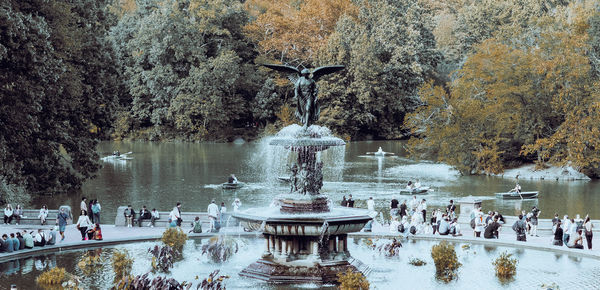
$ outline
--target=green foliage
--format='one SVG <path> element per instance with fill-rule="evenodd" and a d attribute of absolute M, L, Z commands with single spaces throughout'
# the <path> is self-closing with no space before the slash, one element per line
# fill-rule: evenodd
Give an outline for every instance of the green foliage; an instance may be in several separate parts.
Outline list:
<path fill-rule="evenodd" d="M 437 245 L 432 246 L 431 255 L 434 261 L 436 268 L 436 278 L 446 282 L 450 281 L 457 277 L 457 272 L 458 268 L 463 265 L 459 262 L 455 251 L 454 246 L 445 241 L 443 241 Z"/>
<path fill-rule="evenodd" d="M 114 251 L 113 256 L 111 262 L 115 275 L 114 279 L 114 283 L 117 285 L 117 289 L 126 289 L 118 287 L 119 282 L 126 278 L 131 276 L 132 267 L 134 260 L 130 257 L 128 252 L 125 250 L 120 251 Z"/>
<path fill-rule="evenodd" d="M 259 81 L 254 75 L 250 63 L 253 53 L 242 32 L 242 27 L 247 21 L 247 16 L 238 0 L 216 0 L 206 1 L 194 0 L 183 2 L 174 0 L 162 1 L 150 1 L 140 2 L 132 12 L 125 13 L 118 23 L 111 31 L 110 35 L 125 71 L 127 89 L 131 97 L 129 108 L 133 123 L 132 130 L 140 130 L 153 125 L 161 136 L 162 130 L 175 129 L 182 135 L 192 139 L 208 139 L 212 136 L 224 134 L 223 129 L 239 119 L 248 118 L 251 114 L 246 96 L 254 96 Z"/>
<path fill-rule="evenodd" d="M 343 16 L 338 20 L 335 31 L 329 38 L 328 44 L 320 53 L 319 64 L 342 64 L 346 66 L 345 70 L 321 82 L 321 122 L 339 134 L 347 134 L 354 138 L 361 138 L 367 135 L 377 138 L 399 138 L 403 136 L 401 125 L 405 115 L 421 104 L 416 96 L 417 88 L 426 80 L 434 76 L 434 70 L 442 55 L 436 50 L 434 37 L 431 31 L 430 12 L 414 0 L 406 1 L 366 0 L 358 2 L 358 18 Z"/>
<path fill-rule="evenodd" d="M 119 78 L 114 64 L 112 51 L 103 37 L 110 22 L 104 11 L 105 1 L 83 0 L 72 1 L 60 0 L 50 2 L 38 0 L 14 1 L 3 1 L 0 11 L 0 102 L 0 175 L 4 176 L 7 183 L 26 188 L 29 193 L 42 194 L 64 193 L 80 187 L 84 181 L 93 176 L 99 167 L 98 156 L 92 148 L 96 146 L 98 139 L 110 130 L 114 100 L 118 96 Z"/>
<path fill-rule="evenodd" d="M 342 290 L 365 290 L 369 289 L 370 285 L 367 279 L 362 273 L 358 272 L 354 272 L 348 268 L 347 272 L 341 272 L 337 274 L 338 281 L 340 284 L 339 288 Z"/>
<path fill-rule="evenodd" d="M 504 280 L 512 278 L 516 273 L 516 267 L 518 262 L 516 258 L 511 258 L 513 254 L 509 254 L 506 252 L 504 252 L 491 264 L 495 266 L 496 274 L 499 278 Z"/>
<path fill-rule="evenodd" d="M 418 258 L 412 258 L 409 260 L 409 264 L 413 265 L 414 266 L 423 266 L 427 264 L 425 261 Z"/>
<path fill-rule="evenodd" d="M 67 274 L 65 268 L 57 267 L 46 271 L 41 274 L 36 278 L 36 282 L 39 284 L 46 285 L 59 285 L 66 281 L 67 279 Z"/>
<path fill-rule="evenodd" d="M 180 255 L 182 255 L 184 246 L 188 238 L 186 233 L 182 229 L 178 227 L 169 228 L 163 232 L 161 240 L 164 244 L 170 247 Z"/>

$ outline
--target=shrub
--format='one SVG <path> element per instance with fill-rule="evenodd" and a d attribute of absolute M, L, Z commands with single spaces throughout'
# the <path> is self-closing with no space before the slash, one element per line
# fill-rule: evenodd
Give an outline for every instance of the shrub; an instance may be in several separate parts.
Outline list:
<path fill-rule="evenodd" d="M 337 274 L 338 280 L 340 284 L 340 290 L 367 290 L 370 286 L 368 281 L 362 273 L 358 272 L 353 272 L 352 270 L 348 269 L 345 273 L 341 272 Z"/>
<path fill-rule="evenodd" d="M 458 260 L 454 247 L 450 244 L 443 240 L 441 243 L 432 247 L 431 255 L 434 261 L 436 268 L 436 277 L 441 280 L 447 282 L 457 277 L 457 272 L 458 268 L 462 265 Z"/>
<path fill-rule="evenodd" d="M 50 285 L 60 285 L 67 280 L 67 275 L 65 268 L 56 267 L 44 272 L 37 277 L 36 280 L 37 283 L 43 285 L 47 286 Z"/>
<path fill-rule="evenodd" d="M 234 254 L 238 252 L 239 248 L 238 242 L 234 239 L 226 237 L 220 236 L 217 236 L 210 238 L 208 243 L 202 246 L 202 254 L 207 254 L 212 261 L 216 263 L 224 262 L 230 257 Z"/>
<path fill-rule="evenodd" d="M 115 274 L 114 282 L 117 283 L 127 277 L 131 276 L 132 265 L 134 260 L 130 257 L 128 252 L 125 250 L 121 251 L 114 251 L 112 259 L 112 264 L 113 270 Z M 119 289 L 127 289 L 125 288 L 116 288 Z"/>
<path fill-rule="evenodd" d="M 37 277 L 36 281 L 40 286 L 41 288 L 48 289 L 80 289 L 78 285 L 80 282 L 78 277 L 66 272 L 65 268 L 56 267 L 44 272 Z"/>
<path fill-rule="evenodd" d="M 174 249 L 168 246 L 160 247 L 155 244 L 154 248 L 149 248 L 147 251 L 153 255 L 152 260 L 152 267 L 154 271 L 158 270 L 159 271 L 167 273 L 172 266 L 173 268 L 173 262 L 174 264 L 175 257 L 179 255 Z"/>
<path fill-rule="evenodd" d="M 409 264 L 410 264 L 414 266 L 422 266 L 428 264 L 425 261 L 418 258 L 412 258 L 409 260 Z"/>
<path fill-rule="evenodd" d="M 513 277 L 516 273 L 516 266 L 518 262 L 516 258 L 511 258 L 512 254 L 504 252 L 491 264 L 495 266 L 496 274 L 500 279 L 509 279 Z"/>
<path fill-rule="evenodd" d="M 161 240 L 164 244 L 172 248 L 182 256 L 182 251 L 185 244 L 187 240 L 187 235 L 181 228 L 177 227 L 175 228 L 168 228 L 163 234 Z"/>

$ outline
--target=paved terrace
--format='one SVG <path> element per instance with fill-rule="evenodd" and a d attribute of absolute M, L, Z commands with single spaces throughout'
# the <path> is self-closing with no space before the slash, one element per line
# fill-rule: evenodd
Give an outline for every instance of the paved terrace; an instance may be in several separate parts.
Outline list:
<path fill-rule="evenodd" d="M 101 225 L 104 241 L 82 241 L 80 233 L 73 224 L 66 227 L 65 240 L 52 246 L 36 247 L 10 253 L 0 253 L 0 263 L 16 259 L 73 249 L 81 249 L 147 241 L 158 241 L 165 229 L 164 227 L 135 227 L 131 228 L 107 224 Z M 580 257 L 585 257 L 600 260 L 600 230 L 595 233 L 593 241 L 593 250 L 588 250 L 584 239 L 584 249 L 571 249 L 564 246 L 552 246 L 552 235 L 547 231 L 541 232 L 539 237 L 527 236 L 527 242 L 517 242 L 515 234 L 510 227 L 513 224 L 508 224 L 500 229 L 500 239 L 475 238 L 470 227 L 463 225 L 463 236 L 418 235 L 409 235 L 408 239 L 415 240 L 429 240 L 440 241 L 444 240 L 465 243 L 483 244 L 493 246 L 501 246 L 531 249 L 567 254 Z M 374 225 L 373 232 L 361 232 L 348 235 L 354 238 L 391 238 L 400 236 L 389 232 L 389 227 Z M 48 230 L 50 226 L 16 225 L 0 225 L 0 235 L 21 231 L 25 229 L 34 230 L 41 228 Z M 222 228 L 219 234 L 234 235 L 242 237 L 256 237 L 260 234 L 244 232 L 240 227 Z M 196 239 L 211 237 L 214 233 L 190 234 L 189 237 Z M 187 224 L 183 224 L 183 230 L 187 232 L 192 228 Z"/>

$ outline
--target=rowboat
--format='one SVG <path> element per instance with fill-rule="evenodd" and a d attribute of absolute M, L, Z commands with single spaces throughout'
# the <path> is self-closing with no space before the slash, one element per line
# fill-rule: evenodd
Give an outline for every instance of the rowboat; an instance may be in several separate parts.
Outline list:
<path fill-rule="evenodd" d="M 538 198 L 539 192 L 540 191 L 531 191 L 527 192 L 521 192 L 520 194 L 516 192 L 515 192 L 494 193 L 497 198 L 506 199 L 531 199 Z"/>
<path fill-rule="evenodd" d="M 395 153 L 387 152 L 366 152 L 367 155 L 382 156 L 390 156 L 395 155 Z"/>
<path fill-rule="evenodd" d="M 430 187 L 418 187 L 420 188 L 408 189 L 402 189 L 400 190 L 400 194 L 404 195 L 419 194 L 427 194 L 427 193 L 430 189 Z"/>
<path fill-rule="evenodd" d="M 238 189 L 244 186 L 244 183 L 239 182 L 237 183 L 230 183 L 226 182 L 228 183 L 223 183 L 222 186 L 223 189 Z"/>

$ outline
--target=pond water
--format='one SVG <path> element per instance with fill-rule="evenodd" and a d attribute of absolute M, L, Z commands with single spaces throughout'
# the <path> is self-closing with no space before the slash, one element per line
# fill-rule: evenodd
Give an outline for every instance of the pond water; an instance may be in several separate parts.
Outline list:
<path fill-rule="evenodd" d="M 388 258 L 376 250 L 368 247 L 365 239 L 349 239 L 349 249 L 353 256 L 369 266 L 372 270 L 367 277 L 374 289 L 390 289 L 413 288 L 417 284 L 419 289 L 481 289 L 482 284 L 487 289 L 539 289 L 542 284 L 550 285 L 555 284 L 562 289 L 599 289 L 600 263 L 596 260 L 532 250 L 474 245 L 464 248 L 462 244 L 456 244 L 455 249 L 463 266 L 459 269 L 458 279 L 447 283 L 435 279 L 435 267 L 430 254 L 432 246 L 437 243 L 426 241 L 412 241 L 404 243 L 397 257 Z M 107 262 L 96 271 L 87 274 L 77 267 L 77 263 L 86 251 L 76 250 L 18 260 L 0 264 L 0 289 L 8 289 L 11 284 L 17 284 L 20 289 L 36 289 L 35 278 L 45 269 L 56 266 L 65 267 L 67 271 L 82 278 L 85 289 L 109 289 L 114 276 L 109 260 L 114 249 L 126 249 L 135 259 L 132 272 L 137 275 L 151 271 L 151 258 L 146 250 L 158 243 L 146 242 L 90 250 L 93 254 L 102 256 Z M 201 280 L 213 271 L 219 269 L 221 275 L 230 275 L 226 283 L 227 289 L 298 289 L 301 285 L 269 285 L 260 281 L 239 277 L 238 273 L 253 261 L 259 258 L 261 252 L 251 250 L 264 245 L 261 239 L 239 239 L 241 246 L 240 251 L 223 264 L 212 263 L 201 252 L 201 246 L 204 241 L 188 241 L 184 249 L 184 260 L 177 262 L 169 275 L 179 281 L 195 281 L 196 275 Z M 496 277 L 492 262 L 505 250 L 518 260 L 516 278 L 507 282 L 502 282 Z M 426 265 L 418 267 L 408 263 L 411 258 L 418 258 L 425 261 Z M 302 285 L 301 288 L 322 288 L 322 285 Z M 375 240 L 375 244 L 384 244 L 390 240 Z"/>
<path fill-rule="evenodd" d="M 113 223 L 117 206 L 131 204 L 137 210 L 143 205 L 161 210 L 170 210 L 178 200 L 182 202 L 184 211 L 204 211 L 212 199 L 225 203 L 231 211 L 231 204 L 236 197 L 241 199 L 244 208 L 266 206 L 276 194 L 288 192 L 290 187 L 277 181 L 277 175 L 289 175 L 284 166 L 293 159 L 278 157 L 282 149 L 274 149 L 263 142 L 241 143 L 163 143 L 141 142 L 102 142 L 97 149 L 103 157 L 116 150 L 132 153 L 133 160 L 106 162 L 96 178 L 85 183 L 80 195 L 63 195 L 36 198 L 33 202 L 36 207 L 46 203 L 51 209 L 67 203 L 77 210 L 82 196 L 98 199 L 103 207 L 102 222 Z M 334 202 L 339 202 L 344 195 L 352 194 L 357 206 L 366 207 L 366 199 L 373 196 L 379 209 L 386 209 L 392 197 L 411 180 L 419 179 L 423 185 L 432 187 L 434 191 L 422 197 L 427 199 L 429 208 L 446 206 L 449 200 L 471 195 L 483 198 L 484 211 L 495 209 L 506 215 L 515 215 L 522 209 L 530 210 L 534 204 L 541 208 L 542 218 L 551 218 L 556 211 L 562 215 L 588 214 L 595 219 L 600 218 L 600 181 L 588 181 L 520 180 L 524 191 L 540 190 L 539 200 L 513 201 L 496 200 L 492 193 L 506 191 L 514 186 L 514 180 L 495 177 L 477 176 L 461 176 L 447 165 L 430 162 L 418 162 L 406 159 L 405 141 L 366 141 L 362 142 L 351 142 L 344 146 L 327 150 L 321 157 L 325 162 L 325 173 L 323 191 Z M 223 190 L 220 186 L 232 172 L 247 186 L 237 190 Z M 386 152 L 395 152 L 396 156 L 382 157 L 367 156 L 365 152 L 376 152 L 379 146 Z M 401 199 L 411 196 L 397 196 Z"/>

